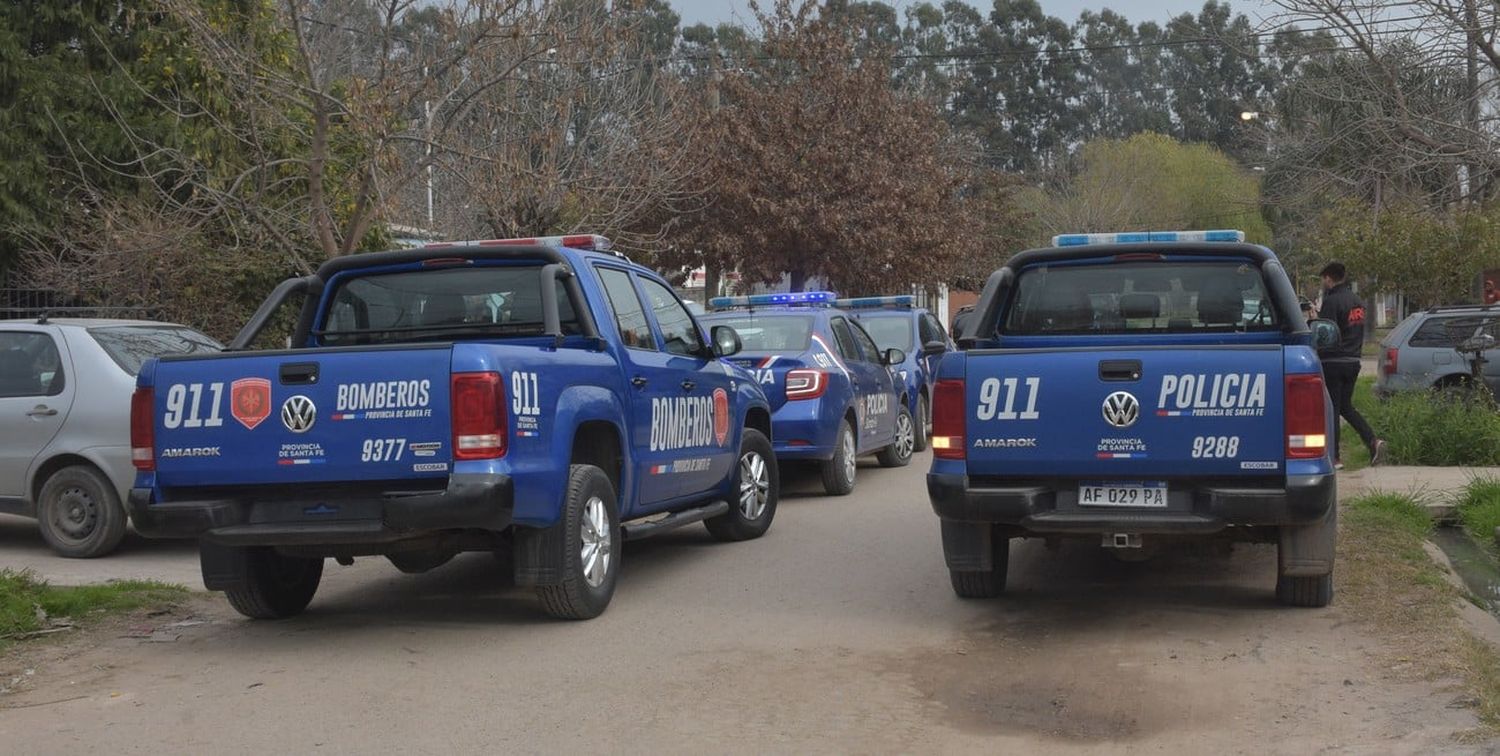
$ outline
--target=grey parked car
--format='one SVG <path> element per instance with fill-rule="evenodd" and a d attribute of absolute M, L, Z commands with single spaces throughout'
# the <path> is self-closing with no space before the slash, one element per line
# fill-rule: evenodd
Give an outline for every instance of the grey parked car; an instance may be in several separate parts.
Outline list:
<path fill-rule="evenodd" d="M 223 345 L 196 330 L 178 325 L 140 321 L 43 318 L 38 320 L 0 320 L 0 512 L 37 517 L 42 537 L 54 551 L 65 557 L 97 557 L 115 550 L 126 531 L 127 517 L 122 502 L 134 479 L 129 438 L 129 411 L 136 375 L 144 361 L 153 356 L 219 351 Z"/>
<path fill-rule="evenodd" d="M 1454 347 L 1486 330 L 1486 324 L 1500 323 L 1500 305 L 1437 307 L 1411 315 L 1398 324 L 1381 342 L 1376 373 L 1375 393 L 1382 398 L 1401 391 L 1456 388 L 1468 385 L 1472 381 L 1469 355 L 1462 354 Z M 1492 391 L 1500 392 L 1500 350 L 1492 350 L 1485 354 L 1484 381 Z"/>

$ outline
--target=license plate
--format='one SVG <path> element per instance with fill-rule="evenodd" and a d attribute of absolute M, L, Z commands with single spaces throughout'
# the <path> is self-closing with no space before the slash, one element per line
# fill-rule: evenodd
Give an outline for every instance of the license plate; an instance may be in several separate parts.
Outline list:
<path fill-rule="evenodd" d="M 1163 508 L 1167 506 L 1167 487 L 1165 483 L 1091 483 L 1079 485 L 1078 501 L 1081 506 L 1148 507 Z"/>

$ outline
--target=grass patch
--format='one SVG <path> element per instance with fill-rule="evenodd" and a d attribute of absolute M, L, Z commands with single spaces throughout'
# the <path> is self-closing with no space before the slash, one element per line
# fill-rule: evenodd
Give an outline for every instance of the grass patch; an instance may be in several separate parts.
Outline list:
<path fill-rule="evenodd" d="M 1477 541 L 1493 548 L 1496 528 L 1500 526 L 1500 479 L 1489 477 L 1477 477 L 1470 481 L 1458 498 L 1456 505 L 1458 514 L 1467 533 Z"/>
<path fill-rule="evenodd" d="M 1486 397 L 1459 393 L 1417 391 L 1400 393 L 1385 400 L 1378 400 L 1373 393 L 1374 378 L 1366 375 L 1357 382 L 1353 404 L 1388 444 L 1386 464 L 1429 466 L 1500 466 L 1500 414 Z M 1340 451 L 1347 470 L 1359 469 L 1368 465 L 1368 452 L 1352 429 L 1345 424 L 1340 430 Z"/>
<path fill-rule="evenodd" d="M 1424 543 L 1434 525 L 1415 497 L 1400 494 L 1374 493 L 1345 501 L 1339 537 L 1337 605 L 1359 621 L 1375 626 L 1385 639 L 1383 665 L 1402 678 L 1427 680 L 1457 679 L 1478 702 L 1477 713 L 1488 737 L 1500 732 L 1500 652 L 1474 635 L 1457 612 L 1458 602 L 1467 596 L 1445 578 L 1442 568 L 1425 552 Z"/>
<path fill-rule="evenodd" d="M 49 628 L 49 624 L 65 617 L 75 623 L 82 623 L 101 614 L 131 610 L 151 605 L 170 604 L 186 596 L 187 592 L 183 587 L 152 581 L 116 581 L 100 585 L 53 587 L 30 572 L 0 569 L 0 648 L 13 641 Z"/>

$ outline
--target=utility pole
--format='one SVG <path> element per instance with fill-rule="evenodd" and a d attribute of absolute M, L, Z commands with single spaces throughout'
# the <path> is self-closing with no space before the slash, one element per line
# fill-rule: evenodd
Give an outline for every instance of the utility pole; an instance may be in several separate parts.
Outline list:
<path fill-rule="evenodd" d="M 1462 187 L 1463 199 L 1466 204 L 1475 204 L 1474 192 L 1486 182 L 1480 180 L 1479 174 L 1481 167 L 1473 156 L 1479 147 L 1480 120 L 1478 54 L 1476 40 L 1480 32 L 1476 0 L 1465 0 L 1466 78 L 1466 124 L 1471 133 L 1471 154 L 1466 161 L 1464 181 Z"/>
<path fill-rule="evenodd" d="M 711 113 L 716 114 L 720 111 L 720 86 L 721 62 L 717 47 L 710 56 L 710 73 L 708 87 L 708 106 Z M 720 279 L 720 272 L 715 264 L 705 261 L 704 265 L 705 277 L 705 299 L 704 304 L 708 305 L 708 300 L 719 295 Z"/>

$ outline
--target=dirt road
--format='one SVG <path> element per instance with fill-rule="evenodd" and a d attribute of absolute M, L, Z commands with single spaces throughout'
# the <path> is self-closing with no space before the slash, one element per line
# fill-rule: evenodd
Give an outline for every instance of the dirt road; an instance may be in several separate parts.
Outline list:
<path fill-rule="evenodd" d="M 628 546 L 619 591 L 604 618 L 581 624 L 543 620 L 528 593 L 506 587 L 487 555 L 469 555 L 425 576 L 404 576 L 377 559 L 337 568 L 305 617 L 281 623 L 243 622 L 216 597 L 196 600 L 178 615 L 149 620 L 161 626 L 193 615 L 211 622 L 169 630 L 176 642 L 149 642 L 111 632 L 71 643 L 33 646 L 0 671 L 35 670 L 12 694 L 0 696 L 0 740 L 13 753 L 122 752 L 557 752 L 561 751 L 698 752 L 902 751 L 1263 753 L 1468 751 L 1451 734 L 1476 726 L 1472 710 L 1453 705 L 1459 692 L 1437 683 L 1399 683 L 1380 653 L 1381 641 L 1348 622 L 1342 609 L 1287 611 L 1273 602 L 1274 550 L 1241 547 L 1232 555 L 1175 555 L 1142 564 L 1121 564 L 1096 549 L 1019 545 L 1011 559 L 1013 595 L 995 602 L 960 602 L 949 589 L 918 458 L 905 470 L 863 469 L 856 494 L 839 500 L 817 496 L 814 481 L 799 479 L 765 540 L 735 545 L 714 544 L 699 527 Z M 192 567 L 192 553 L 178 549 L 169 557 Z"/>

